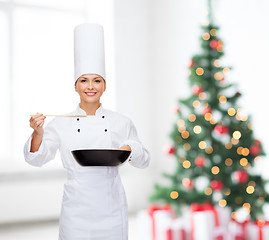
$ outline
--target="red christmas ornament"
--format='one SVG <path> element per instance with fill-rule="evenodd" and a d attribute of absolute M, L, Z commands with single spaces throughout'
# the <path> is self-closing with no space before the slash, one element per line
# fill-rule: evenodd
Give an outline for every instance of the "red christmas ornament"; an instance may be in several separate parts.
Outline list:
<path fill-rule="evenodd" d="M 261 141 L 256 139 L 255 138 L 254 145 L 259 146 L 261 146 Z"/>
<path fill-rule="evenodd" d="M 175 147 L 171 146 L 167 146 L 169 147 L 166 147 L 165 152 L 167 155 L 171 155 L 175 153 L 176 151 Z"/>
<path fill-rule="evenodd" d="M 223 182 L 219 180 L 212 180 L 210 184 L 211 188 L 214 190 L 222 190 L 224 186 Z"/>
<path fill-rule="evenodd" d="M 212 113 L 212 109 L 210 108 L 204 108 L 203 112 L 203 116 L 205 116 L 205 114 L 210 113 Z"/>
<path fill-rule="evenodd" d="M 179 107 L 175 106 L 173 109 L 174 114 L 175 113 L 178 113 L 179 111 Z"/>
<path fill-rule="evenodd" d="M 250 148 L 250 153 L 255 156 L 259 155 L 261 151 L 260 146 L 254 145 L 253 144 Z"/>
<path fill-rule="evenodd" d="M 192 87 L 192 90 L 194 95 L 199 95 L 202 91 L 203 93 L 203 88 L 201 86 L 195 85 Z"/>
<path fill-rule="evenodd" d="M 216 40 L 211 40 L 210 43 L 210 47 L 213 49 L 217 49 L 219 45 L 219 42 Z"/>
<path fill-rule="evenodd" d="M 193 187 L 193 181 L 188 178 L 184 178 L 183 180 L 182 178 L 182 185 L 187 189 L 192 189 Z"/>
<path fill-rule="evenodd" d="M 232 175 L 233 178 L 236 183 L 245 183 L 248 179 L 249 177 L 248 173 L 242 170 L 241 170 L 234 172 Z"/>
<path fill-rule="evenodd" d="M 204 167 L 205 165 L 205 158 L 200 156 L 196 158 L 195 161 L 195 165 L 198 167 Z"/>
<path fill-rule="evenodd" d="M 193 62 L 192 60 L 189 65 L 189 68 L 192 68 L 195 64 L 194 60 Z"/>
<path fill-rule="evenodd" d="M 228 127 L 221 124 L 218 125 L 217 124 L 214 130 L 215 132 L 221 134 L 225 134 L 229 133 L 229 128 Z"/>

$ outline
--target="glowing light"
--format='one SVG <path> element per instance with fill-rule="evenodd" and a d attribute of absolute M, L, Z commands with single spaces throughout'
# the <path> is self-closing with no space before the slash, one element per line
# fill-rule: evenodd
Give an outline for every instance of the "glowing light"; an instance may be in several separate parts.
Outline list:
<path fill-rule="evenodd" d="M 250 181 L 248 184 L 248 186 L 251 186 L 255 187 L 256 185 L 257 184 L 253 181 Z"/>
<path fill-rule="evenodd" d="M 215 175 L 217 175 L 220 171 L 219 167 L 215 166 L 213 168 L 212 166 L 211 172 Z"/>
<path fill-rule="evenodd" d="M 233 145 L 231 144 L 233 143 L 229 142 L 225 144 L 225 148 L 227 149 L 231 149 Z"/>
<path fill-rule="evenodd" d="M 224 96 L 220 96 L 219 98 L 219 102 L 222 103 L 226 103 L 227 102 L 227 98 Z"/>
<path fill-rule="evenodd" d="M 219 80 L 217 81 L 223 80 L 223 73 L 221 72 L 216 72 L 214 75 L 215 80 Z"/>
<path fill-rule="evenodd" d="M 211 124 L 214 125 L 218 122 L 216 120 L 212 118 L 210 121 Z"/>
<path fill-rule="evenodd" d="M 258 156 L 254 158 L 255 163 L 256 163 L 262 158 Z"/>
<path fill-rule="evenodd" d="M 178 127 L 182 127 L 185 126 L 185 121 L 181 119 L 180 120 L 179 119 L 177 123 Z"/>
<path fill-rule="evenodd" d="M 196 120 L 196 116 L 193 114 L 192 113 L 189 117 L 189 121 L 192 122 L 194 122 Z"/>
<path fill-rule="evenodd" d="M 245 167 L 246 166 L 248 165 L 248 160 L 245 158 L 241 158 L 240 161 L 240 165 Z"/>
<path fill-rule="evenodd" d="M 206 148 L 205 151 L 207 154 L 211 154 L 213 151 L 213 147 L 210 146 Z"/>
<path fill-rule="evenodd" d="M 185 160 L 182 165 L 183 165 L 184 168 L 190 168 L 191 164 L 191 162 L 187 160 Z"/>
<path fill-rule="evenodd" d="M 240 131 L 237 131 L 233 132 L 233 138 L 236 139 L 240 139 L 241 138 L 241 134 Z"/>
<path fill-rule="evenodd" d="M 180 133 L 186 130 L 186 127 L 184 126 L 180 126 L 182 127 L 178 127 L 178 130 Z"/>
<path fill-rule="evenodd" d="M 216 36 L 217 32 L 217 30 L 215 29 L 211 29 L 210 32 L 211 36 Z"/>
<path fill-rule="evenodd" d="M 243 147 L 238 147 L 237 150 L 237 154 L 241 155 L 242 153 Z"/>
<path fill-rule="evenodd" d="M 253 194 L 255 190 L 256 189 L 252 186 L 248 186 L 246 189 L 246 192 L 249 194 Z"/>
<path fill-rule="evenodd" d="M 249 208 L 247 209 L 251 208 L 251 205 L 248 203 L 244 203 L 243 206 L 243 208 Z"/>
<path fill-rule="evenodd" d="M 193 107 L 196 108 L 200 106 L 200 101 L 197 100 L 193 102 Z"/>
<path fill-rule="evenodd" d="M 250 151 L 249 150 L 248 148 L 243 148 L 242 153 L 243 156 L 248 156 Z"/>
<path fill-rule="evenodd" d="M 198 145 L 200 149 L 205 149 L 207 145 L 205 141 L 200 141 Z"/>
<path fill-rule="evenodd" d="M 213 191 L 212 192 L 212 188 L 209 187 L 205 189 L 204 192 L 206 195 L 211 195 Z"/>
<path fill-rule="evenodd" d="M 199 99 L 201 100 L 205 100 L 207 98 L 207 94 L 205 92 L 201 92 L 199 95 Z"/>
<path fill-rule="evenodd" d="M 210 37 L 209 33 L 204 33 L 202 36 L 203 39 L 205 40 L 209 40 L 210 38 Z"/>
<path fill-rule="evenodd" d="M 212 114 L 210 113 L 206 113 L 204 116 L 205 120 L 210 121 L 212 118 Z"/>
<path fill-rule="evenodd" d="M 227 201 L 224 199 L 223 199 L 219 201 L 219 206 L 221 207 L 225 207 L 227 205 Z"/>
<path fill-rule="evenodd" d="M 227 166 L 231 166 L 233 162 L 231 158 L 227 158 L 225 161 L 225 165 Z"/>
<path fill-rule="evenodd" d="M 198 125 L 196 125 L 193 129 L 194 133 L 198 134 L 201 133 L 202 130 L 200 126 Z"/>
<path fill-rule="evenodd" d="M 203 68 L 200 67 L 196 69 L 196 74 L 200 76 L 204 74 L 204 72 Z"/>
<path fill-rule="evenodd" d="M 216 67 L 220 67 L 221 65 L 220 60 L 216 59 L 214 62 L 214 64 Z"/>
<path fill-rule="evenodd" d="M 236 114 L 236 118 L 238 121 L 242 119 L 241 118 L 239 114 Z"/>
<path fill-rule="evenodd" d="M 170 197 L 173 199 L 177 199 L 179 197 L 179 193 L 177 191 L 173 191 L 170 193 Z"/>
<path fill-rule="evenodd" d="M 239 140 L 234 138 L 232 138 L 231 141 L 233 145 L 237 145 L 239 142 Z"/>
<path fill-rule="evenodd" d="M 257 220 L 257 224 L 259 227 L 263 227 L 265 225 L 265 221 L 261 220 Z"/>
<path fill-rule="evenodd" d="M 228 110 L 228 114 L 231 116 L 234 116 L 236 112 L 237 111 L 233 108 L 229 108 Z"/>
<path fill-rule="evenodd" d="M 187 139 L 189 136 L 189 132 L 188 131 L 184 131 L 181 133 L 182 137 L 182 138 Z"/>
<path fill-rule="evenodd" d="M 236 197 L 235 200 L 236 205 L 237 204 L 241 204 L 243 201 L 242 197 L 238 196 L 240 197 Z"/>
<path fill-rule="evenodd" d="M 183 146 L 183 148 L 185 151 L 189 151 L 191 149 L 191 145 L 189 143 L 185 143 Z"/>
<path fill-rule="evenodd" d="M 218 44 L 217 51 L 220 52 L 222 52 L 223 44 L 224 43 L 220 40 L 219 39 Z"/>
<path fill-rule="evenodd" d="M 226 68 L 223 69 L 223 73 L 226 74 L 230 72 L 230 69 L 226 67 Z"/>
<path fill-rule="evenodd" d="M 179 136 L 177 136 L 176 135 L 175 140 L 177 143 L 181 143 L 182 142 L 182 138 Z"/>
<path fill-rule="evenodd" d="M 183 178 L 182 181 L 183 186 L 187 186 L 188 187 L 192 185 L 192 181 L 188 178 Z"/>
<path fill-rule="evenodd" d="M 229 196 L 231 194 L 231 190 L 230 189 L 226 189 L 224 193 L 224 195 Z"/>

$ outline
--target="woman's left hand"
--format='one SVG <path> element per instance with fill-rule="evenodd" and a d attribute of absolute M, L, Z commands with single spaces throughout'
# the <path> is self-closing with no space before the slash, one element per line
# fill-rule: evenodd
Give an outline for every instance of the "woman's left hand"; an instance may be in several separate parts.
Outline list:
<path fill-rule="evenodd" d="M 121 147 L 120 146 L 119 150 L 124 150 L 131 151 L 131 147 L 129 145 L 125 145 Z"/>

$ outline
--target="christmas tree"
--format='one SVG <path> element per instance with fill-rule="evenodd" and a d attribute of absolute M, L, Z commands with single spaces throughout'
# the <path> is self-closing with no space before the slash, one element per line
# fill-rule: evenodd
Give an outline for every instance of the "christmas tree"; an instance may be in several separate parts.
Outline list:
<path fill-rule="evenodd" d="M 222 207 L 229 206 L 234 214 L 238 209 L 243 208 L 249 212 L 252 219 L 256 219 L 261 216 L 264 203 L 268 202 L 269 198 L 264 189 L 265 182 L 260 175 L 255 175 L 253 169 L 254 165 L 264 153 L 261 142 L 255 138 L 251 125 L 250 117 L 243 113 L 242 108 L 238 106 L 238 100 L 241 95 L 234 84 L 227 83 L 226 77 L 231 68 L 221 65 L 221 59 L 223 55 L 223 42 L 218 35 L 219 28 L 213 24 L 211 3 L 209 0 L 209 19 L 208 24 L 202 26 L 201 45 L 201 53 L 193 56 L 189 66 L 189 80 L 192 92 L 188 98 L 179 100 L 177 115 L 178 119 L 170 135 L 173 144 L 168 150 L 169 154 L 173 155 L 177 163 L 173 174 L 164 174 L 171 184 L 167 186 L 156 185 L 151 200 L 164 202 L 174 206 L 180 213 L 180 208 L 185 205 L 208 202 Z"/>

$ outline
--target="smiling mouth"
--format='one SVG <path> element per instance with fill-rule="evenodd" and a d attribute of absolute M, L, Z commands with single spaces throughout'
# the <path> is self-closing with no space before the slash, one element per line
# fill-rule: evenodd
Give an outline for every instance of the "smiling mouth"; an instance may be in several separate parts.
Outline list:
<path fill-rule="evenodd" d="M 84 93 L 88 96 L 92 96 L 96 95 L 96 92 L 86 92 Z"/>

